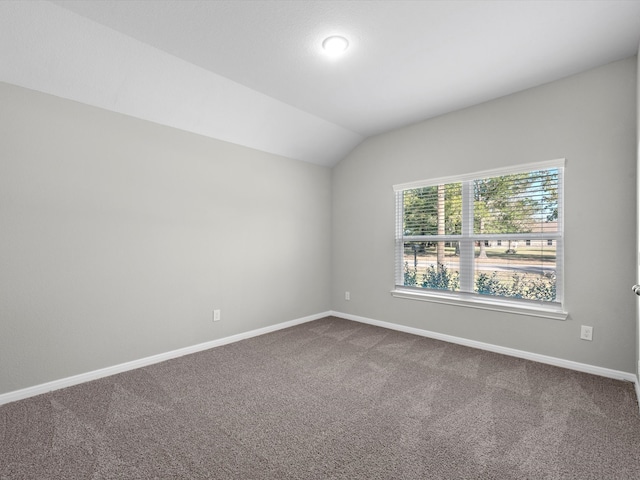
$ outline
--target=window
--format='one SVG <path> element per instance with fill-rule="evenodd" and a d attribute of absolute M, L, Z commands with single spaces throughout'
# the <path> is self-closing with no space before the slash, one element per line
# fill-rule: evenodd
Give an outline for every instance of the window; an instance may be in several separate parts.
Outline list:
<path fill-rule="evenodd" d="M 563 181 L 564 159 L 456 177 L 429 180 L 394 186 L 396 194 L 396 276 L 394 296 L 412 298 L 560 318 L 567 318 L 563 308 Z"/>

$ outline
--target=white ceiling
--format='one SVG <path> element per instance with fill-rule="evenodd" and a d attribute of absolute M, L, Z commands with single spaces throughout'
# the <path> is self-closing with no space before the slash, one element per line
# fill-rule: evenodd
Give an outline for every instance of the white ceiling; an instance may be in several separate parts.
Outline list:
<path fill-rule="evenodd" d="M 90 1 L 58 0 L 51 2 L 2 1 L 0 7 L 0 80 L 257 149 L 323 165 L 334 165 L 366 137 L 541 84 L 636 54 L 640 40 L 640 1 L 325 1 L 311 0 L 289 1 L 198 1 L 168 0 Z M 321 40 L 332 33 L 347 36 L 351 46 L 341 58 L 331 59 L 321 53 Z"/>

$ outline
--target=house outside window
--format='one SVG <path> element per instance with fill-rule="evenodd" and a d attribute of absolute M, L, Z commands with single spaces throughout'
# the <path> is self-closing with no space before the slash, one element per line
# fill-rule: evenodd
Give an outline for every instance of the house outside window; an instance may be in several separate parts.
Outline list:
<path fill-rule="evenodd" d="M 564 159 L 504 169 L 396 185 L 396 274 L 394 295 L 436 301 L 486 306 L 491 304 L 508 309 L 540 310 L 566 318 L 563 309 L 563 192 Z"/>

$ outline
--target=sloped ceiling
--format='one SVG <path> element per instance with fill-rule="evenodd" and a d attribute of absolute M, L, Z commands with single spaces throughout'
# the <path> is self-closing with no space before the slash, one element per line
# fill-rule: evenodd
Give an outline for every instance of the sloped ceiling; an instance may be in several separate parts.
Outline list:
<path fill-rule="evenodd" d="M 0 1 L 0 80 L 192 132 L 305 161 L 332 166 L 366 137 L 554 80 L 636 54 L 640 37 L 640 1 L 274 1 L 183 1 L 179 0 L 79 1 Z M 351 47 L 340 58 L 329 58 L 321 51 L 322 40 L 333 33 L 348 37 Z"/>

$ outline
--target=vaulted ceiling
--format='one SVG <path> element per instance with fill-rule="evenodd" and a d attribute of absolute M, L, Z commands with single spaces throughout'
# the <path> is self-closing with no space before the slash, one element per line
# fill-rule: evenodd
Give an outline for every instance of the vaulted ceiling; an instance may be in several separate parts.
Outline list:
<path fill-rule="evenodd" d="M 638 53 L 640 38 L 640 1 L 522 1 L 404 1 L 244 0 L 191 1 L 187 0 L 25 1 L 0 1 L 0 80 L 192 132 L 305 161 L 332 166 L 366 137 L 548 82 Z M 345 54 L 331 59 L 321 49 L 322 40 L 335 33 L 346 37 L 351 44 Z"/>

